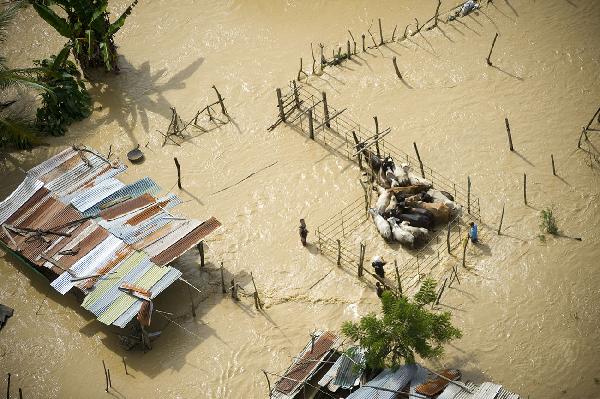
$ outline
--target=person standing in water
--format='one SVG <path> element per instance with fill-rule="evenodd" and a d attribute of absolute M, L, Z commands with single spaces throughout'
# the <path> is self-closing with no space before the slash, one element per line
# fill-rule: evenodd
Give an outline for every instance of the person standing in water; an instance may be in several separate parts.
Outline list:
<path fill-rule="evenodd" d="M 384 266 L 386 263 L 381 256 L 374 256 L 372 260 L 372 266 L 377 276 L 381 277 L 379 278 L 384 278 L 385 275 Z"/>
<path fill-rule="evenodd" d="M 473 222 L 470 222 L 469 225 L 470 226 L 469 233 L 469 237 L 472 243 L 474 244 L 478 243 L 478 229 L 477 225 Z"/>
<path fill-rule="evenodd" d="M 306 227 L 305 221 L 304 219 L 300 219 L 299 233 L 302 245 L 305 246 L 306 246 L 307 243 L 306 238 L 307 240 L 308 231 Z"/>

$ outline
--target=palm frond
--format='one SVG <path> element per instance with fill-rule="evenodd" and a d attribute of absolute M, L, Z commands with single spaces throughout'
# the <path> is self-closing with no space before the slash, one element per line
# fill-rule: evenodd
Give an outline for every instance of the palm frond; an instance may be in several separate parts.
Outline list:
<path fill-rule="evenodd" d="M 25 119 L 13 115 L 13 116 L 0 117 L 0 147 L 13 146 L 18 149 L 28 149 L 36 145 L 42 144 L 42 142 L 37 135 L 37 131 L 30 122 Z"/>

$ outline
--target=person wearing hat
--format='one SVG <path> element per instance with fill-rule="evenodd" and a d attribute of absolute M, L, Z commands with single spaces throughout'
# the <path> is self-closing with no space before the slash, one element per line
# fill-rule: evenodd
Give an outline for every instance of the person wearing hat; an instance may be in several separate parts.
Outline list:
<path fill-rule="evenodd" d="M 374 256 L 372 260 L 372 265 L 374 269 L 376 274 L 381 278 L 384 278 L 385 273 L 384 268 L 384 266 L 386 263 L 381 256 Z"/>

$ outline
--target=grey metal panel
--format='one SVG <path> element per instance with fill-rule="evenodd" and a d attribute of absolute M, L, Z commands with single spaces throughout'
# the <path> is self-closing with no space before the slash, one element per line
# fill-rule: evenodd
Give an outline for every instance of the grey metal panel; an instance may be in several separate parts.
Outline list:
<path fill-rule="evenodd" d="M 85 276 L 93 274 L 100 268 L 114 257 L 117 251 L 124 246 L 123 241 L 109 234 L 108 237 L 74 264 L 70 269 L 76 276 Z M 63 295 L 69 291 L 76 284 L 70 281 L 72 277 L 68 272 L 64 272 L 50 284 L 50 285 Z"/>
<path fill-rule="evenodd" d="M 154 298 L 161 293 L 165 289 L 177 280 L 182 274 L 179 270 L 169 267 L 169 272 L 160 280 L 156 284 L 152 286 L 150 290 L 152 294 L 152 298 Z M 123 328 L 136 316 L 140 309 L 143 302 L 141 299 L 137 301 L 118 318 L 113 324 L 119 327 Z"/>
<path fill-rule="evenodd" d="M 160 190 L 159 186 L 149 177 L 146 177 L 131 184 L 127 185 L 104 199 L 103 203 L 109 202 L 121 197 L 128 196 L 134 198 L 146 193 L 156 195 Z M 84 216 L 94 216 L 99 213 L 101 204 L 96 204 L 84 212 Z"/>
<path fill-rule="evenodd" d="M 8 196 L 4 201 L 0 203 L 0 224 L 3 223 L 15 212 L 41 188 L 45 184 L 35 178 L 27 176 L 23 182 L 19 185 L 17 189 Z"/>
<path fill-rule="evenodd" d="M 390 369 L 383 370 L 379 375 L 359 389 L 348 396 L 348 399 L 392 399 L 396 397 L 396 393 L 377 389 L 371 387 L 383 388 L 394 391 L 399 391 L 407 385 L 415 374 L 417 369 L 417 365 L 404 365 L 394 372 Z"/>
<path fill-rule="evenodd" d="M 364 361 L 364 350 L 358 347 L 350 348 L 353 352 L 349 358 L 345 353 L 340 358 L 342 363 L 338 372 L 333 381 L 333 384 L 346 389 L 353 387 L 356 380 L 358 378 L 362 375 L 362 369 L 358 369 L 357 365 L 362 365 Z"/>
<path fill-rule="evenodd" d="M 119 180 L 114 178 L 108 178 L 103 180 L 96 185 L 82 192 L 73 198 L 72 198 L 70 202 L 75 208 L 81 212 L 83 212 L 102 201 L 107 197 L 126 185 Z"/>
<path fill-rule="evenodd" d="M 501 389 L 501 385 L 490 382 L 484 382 L 474 391 L 473 395 L 473 399 L 495 399 Z"/>
<path fill-rule="evenodd" d="M 44 185 L 57 196 L 62 197 L 77 190 L 85 182 L 85 177 L 97 172 L 102 167 L 106 165 L 105 161 L 98 157 L 89 157 L 91 167 L 82 161 L 73 168 L 55 178 Z"/>

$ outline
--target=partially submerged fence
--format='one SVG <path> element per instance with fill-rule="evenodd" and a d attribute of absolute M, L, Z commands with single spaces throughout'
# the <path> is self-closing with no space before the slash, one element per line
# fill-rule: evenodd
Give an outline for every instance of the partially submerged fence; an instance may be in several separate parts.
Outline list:
<path fill-rule="evenodd" d="M 480 220 L 480 208 L 479 199 L 471 193 L 470 178 L 466 188 L 461 186 L 422 163 L 415 143 L 416 158 L 399 149 L 384 138 L 391 129 L 380 130 L 375 116 L 375 131 L 368 129 L 351 119 L 347 114 L 347 109 L 337 109 L 328 104 L 326 93 L 309 89 L 292 82 L 286 90 L 277 89 L 279 119 L 268 129 L 271 130 L 282 123 L 307 136 L 339 155 L 360 164 L 360 159 L 357 155 L 357 141 L 363 143 L 368 141 L 374 145 L 378 153 L 391 156 L 397 163 L 407 162 L 424 178 L 430 181 L 436 189 L 446 191 L 452 194 L 456 203 L 463 207 L 463 216 L 456 216 L 447 227 L 430 235 L 430 241 L 419 250 L 409 252 L 412 256 L 402 262 L 396 273 L 397 285 L 402 284 L 405 289 L 416 286 L 423 275 L 430 275 L 439 264 L 446 258 L 445 254 L 459 246 L 466 231 L 465 218 L 471 220 Z M 367 211 L 371 204 L 370 190 L 365 189 L 365 195 L 358 198 L 333 215 L 316 229 L 316 233 L 321 253 L 333 260 L 337 265 L 356 270 L 359 276 L 370 274 L 389 287 L 389 281 L 380 279 L 368 270 L 364 269 L 366 246 L 360 238 L 360 244 L 351 241 L 359 234 L 363 234 L 368 229 L 374 230 Z"/>

